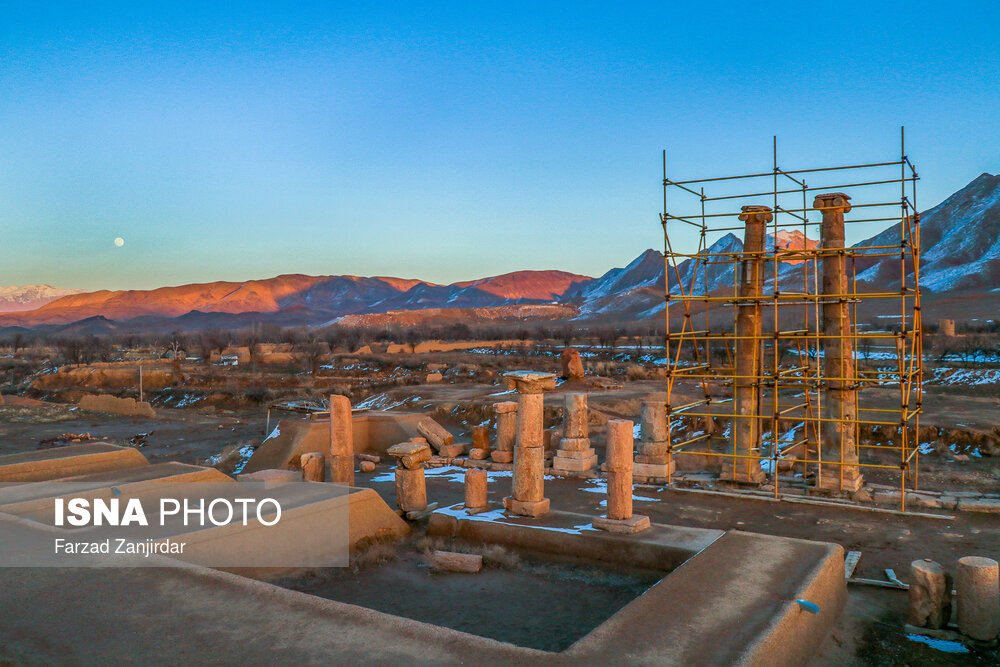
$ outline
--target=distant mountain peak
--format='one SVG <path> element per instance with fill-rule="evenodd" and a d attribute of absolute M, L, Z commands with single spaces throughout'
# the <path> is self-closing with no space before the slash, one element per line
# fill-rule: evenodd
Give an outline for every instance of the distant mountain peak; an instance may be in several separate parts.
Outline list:
<path fill-rule="evenodd" d="M 86 290 L 60 288 L 45 284 L 12 286 L 0 286 L 0 312 L 16 312 L 33 310 L 62 297 L 70 295 L 84 293 Z"/>

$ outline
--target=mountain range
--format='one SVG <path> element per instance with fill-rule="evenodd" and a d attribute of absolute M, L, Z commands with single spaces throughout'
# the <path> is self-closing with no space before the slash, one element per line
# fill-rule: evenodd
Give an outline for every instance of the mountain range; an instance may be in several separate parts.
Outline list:
<path fill-rule="evenodd" d="M 0 286 L 0 313 L 27 311 L 33 310 L 45 305 L 61 297 L 73 294 L 82 293 L 86 290 L 59 288 L 44 284 L 42 285 L 12 286 Z"/>
<path fill-rule="evenodd" d="M 540 315 L 544 309 L 495 308 L 558 303 L 561 318 L 571 305 L 576 320 L 643 320 L 663 317 L 666 276 L 663 254 L 649 248 L 623 268 L 614 268 L 597 278 L 560 271 L 521 271 L 470 281 L 442 285 L 415 279 L 380 277 L 283 275 L 271 279 L 184 285 L 148 290 L 82 292 L 42 286 L 0 288 L 0 327 L 21 327 L 86 332 L 247 327 L 257 322 L 317 326 L 336 322 L 341 317 L 374 314 L 409 313 L 424 311 L 437 317 L 445 310 L 462 317 L 476 318 L 477 309 L 491 309 L 490 318 L 507 312 L 513 318 L 551 317 Z M 989 312 L 1000 300 L 1000 175 L 983 174 L 940 204 L 921 214 L 921 285 L 926 298 L 954 317 L 954 312 Z M 733 287 L 733 265 L 689 260 L 677 266 L 681 286 L 700 294 Z M 901 263 L 896 258 L 858 259 L 858 282 L 871 286 L 898 284 Z M 815 248 L 816 241 L 797 231 L 781 230 L 768 240 L 768 248 Z M 730 233 L 711 243 L 708 254 L 740 253 L 742 240 Z M 779 266 L 778 282 L 802 285 L 802 269 L 795 260 Z M 856 245 L 898 245 L 900 232 L 897 224 Z M 677 293 L 677 275 L 671 270 L 671 292 Z"/>

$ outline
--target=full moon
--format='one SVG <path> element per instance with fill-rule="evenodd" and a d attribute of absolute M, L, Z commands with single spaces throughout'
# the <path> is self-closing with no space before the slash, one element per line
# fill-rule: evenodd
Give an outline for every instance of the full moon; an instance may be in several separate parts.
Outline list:
<path fill-rule="evenodd" d="M 123 246 L 125 242 L 123 238 L 121 237 L 116 237 L 114 240 L 114 245 L 118 247 L 122 247 Z"/>

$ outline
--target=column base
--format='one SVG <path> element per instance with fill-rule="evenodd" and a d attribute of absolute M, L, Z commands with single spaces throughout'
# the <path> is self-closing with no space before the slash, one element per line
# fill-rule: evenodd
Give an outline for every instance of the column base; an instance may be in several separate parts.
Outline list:
<path fill-rule="evenodd" d="M 568 451 L 583 451 L 591 448 L 590 439 L 586 437 L 580 438 L 569 438 L 563 437 L 558 442 L 557 449 Z"/>
<path fill-rule="evenodd" d="M 845 470 L 842 481 L 839 471 L 829 474 L 824 472 L 820 476 L 817 483 L 818 488 L 854 493 L 860 490 L 864 486 L 863 477 L 857 470 Z"/>
<path fill-rule="evenodd" d="M 590 448 L 583 450 L 565 450 L 560 448 L 555 450 L 555 456 L 566 459 L 587 459 L 597 454 L 594 448 Z"/>
<path fill-rule="evenodd" d="M 751 460 L 751 465 L 741 464 L 733 465 L 729 463 L 724 464 L 723 469 L 720 475 L 720 480 L 745 484 L 761 484 L 765 482 L 766 476 L 759 466 L 756 461 Z"/>
<path fill-rule="evenodd" d="M 489 511 L 490 508 L 489 505 L 484 505 L 476 507 L 469 507 L 463 505 L 462 507 L 467 515 L 474 515 Z"/>
<path fill-rule="evenodd" d="M 493 462 L 500 463 L 513 463 L 513 450 L 495 450 L 491 452 L 490 456 Z"/>
<path fill-rule="evenodd" d="M 511 513 L 522 516 L 537 517 L 548 513 L 550 509 L 550 499 L 544 498 L 539 501 L 519 501 L 509 496 L 503 499 L 503 503 L 506 510 Z"/>
<path fill-rule="evenodd" d="M 633 514 L 631 518 L 622 520 L 610 519 L 605 516 L 595 517 L 592 522 L 593 527 L 599 529 L 618 534 L 633 534 L 650 528 L 651 524 L 649 516 Z"/>
<path fill-rule="evenodd" d="M 660 464 L 640 463 L 634 463 L 632 473 L 634 477 L 643 477 L 664 478 L 673 474 L 676 469 L 676 462 L 672 461 L 668 464 L 664 463 Z"/>
<path fill-rule="evenodd" d="M 562 456 L 561 450 L 557 450 L 555 457 L 553 459 L 552 468 L 556 470 L 570 472 L 580 472 L 590 470 L 596 468 L 598 463 L 598 458 L 596 453 L 584 458 L 569 458 Z"/>

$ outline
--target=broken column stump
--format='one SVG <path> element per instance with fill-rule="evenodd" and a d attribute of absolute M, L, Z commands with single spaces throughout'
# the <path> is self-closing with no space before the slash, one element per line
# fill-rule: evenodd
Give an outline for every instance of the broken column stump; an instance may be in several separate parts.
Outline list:
<path fill-rule="evenodd" d="M 606 516 L 593 518 L 592 525 L 596 528 L 620 534 L 632 534 L 649 528 L 651 524 L 648 516 L 632 514 L 632 501 L 633 485 L 632 476 L 633 472 L 634 424 L 629 420 L 614 419 L 608 421 L 607 444 L 607 459 L 606 463 L 608 499 Z"/>
<path fill-rule="evenodd" d="M 487 494 L 488 475 L 485 470 L 476 468 L 470 468 L 465 471 L 465 508 L 468 514 L 474 514 L 488 510 Z"/>
<path fill-rule="evenodd" d="M 976 640 L 989 641 L 997 637 L 1000 632 L 1000 566 L 996 560 L 984 557 L 967 556 L 959 559 L 956 581 L 956 596 L 958 628 L 961 633 Z"/>
<path fill-rule="evenodd" d="M 944 627 L 949 621 L 951 614 L 951 601 L 952 579 L 940 564 L 929 559 L 924 559 L 911 562 L 909 592 L 908 623 L 914 626 L 938 629 Z"/>
<path fill-rule="evenodd" d="M 597 467 L 598 459 L 595 451 L 591 446 L 588 423 L 589 415 L 587 394 L 583 393 L 565 394 L 564 419 L 563 435 L 559 440 L 552 465 L 554 471 L 573 471 L 577 472 L 589 470 Z"/>
<path fill-rule="evenodd" d="M 326 468 L 325 455 L 321 452 L 309 452 L 300 456 L 300 463 L 304 481 L 323 482 L 325 481 Z"/>
<path fill-rule="evenodd" d="M 676 470 L 676 464 L 670 454 L 670 437 L 667 421 L 666 408 L 667 394 L 651 394 L 642 401 L 640 414 L 641 432 L 638 450 L 633 467 L 633 474 L 639 477 L 650 478 L 667 478 Z"/>
<path fill-rule="evenodd" d="M 475 460 L 482 460 L 490 456 L 489 445 L 489 430 L 487 426 L 483 425 L 477 425 L 472 427 L 472 445 L 469 452 L 469 458 Z"/>
<path fill-rule="evenodd" d="M 494 405 L 494 410 L 496 414 L 496 439 L 491 457 L 494 462 L 501 463 L 511 463 L 513 459 L 513 452 L 517 430 L 516 424 L 518 403 L 514 402 L 501 402 Z"/>
<path fill-rule="evenodd" d="M 426 481 L 423 463 L 431 458 L 431 451 L 429 445 L 421 442 L 406 442 L 394 445 L 387 450 L 388 454 L 396 458 L 398 462 L 395 472 L 395 484 L 398 507 L 404 512 L 418 512 L 427 509 Z"/>
<path fill-rule="evenodd" d="M 404 512 L 420 511 L 427 508 L 427 502 L 425 472 L 423 467 L 412 469 L 397 467 L 395 471 L 395 484 L 398 507 Z"/>
<path fill-rule="evenodd" d="M 568 381 L 577 382 L 584 380 L 584 370 L 581 358 L 578 350 L 571 348 L 565 348 L 560 356 L 560 360 L 561 370 L 560 377 Z"/>

